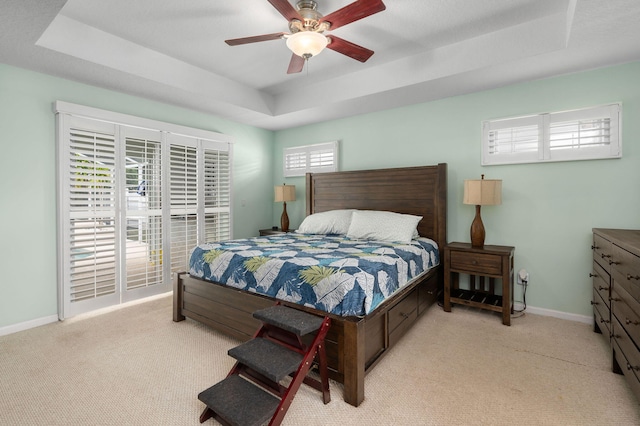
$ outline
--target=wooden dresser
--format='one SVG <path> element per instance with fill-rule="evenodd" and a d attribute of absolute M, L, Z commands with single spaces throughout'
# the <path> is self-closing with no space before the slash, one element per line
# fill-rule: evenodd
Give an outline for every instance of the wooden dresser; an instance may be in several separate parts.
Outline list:
<path fill-rule="evenodd" d="M 640 401 L 640 230 L 601 229 L 593 228 L 593 270 L 590 275 L 593 279 L 593 291 L 594 331 L 602 333 L 604 338 L 610 341 L 612 352 L 612 366 L 614 372 L 625 376 L 632 390 Z"/>

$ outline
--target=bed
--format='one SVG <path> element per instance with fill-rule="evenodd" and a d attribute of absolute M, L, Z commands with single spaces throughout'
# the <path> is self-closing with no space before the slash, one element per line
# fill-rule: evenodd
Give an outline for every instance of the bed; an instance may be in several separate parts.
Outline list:
<path fill-rule="evenodd" d="M 332 326 L 326 339 L 326 347 L 330 377 L 344 385 L 344 401 L 357 407 L 365 398 L 364 377 L 399 340 L 417 319 L 435 302 L 442 288 L 442 266 L 435 266 L 401 287 L 390 296 L 364 313 L 344 316 L 291 302 L 282 302 L 286 305 L 320 315 L 329 315 L 332 320 Z M 310 174 L 306 175 L 306 215 L 343 209 L 387 211 L 423 217 L 416 227 L 420 236 L 430 238 L 441 250 L 446 243 L 446 216 L 447 172 L 446 163 L 431 166 Z M 227 286 L 183 273 L 178 273 L 174 275 L 173 320 L 180 321 L 189 318 L 203 323 L 217 330 L 242 340 L 250 339 L 260 323 L 251 316 L 254 311 L 274 304 L 277 299 Z"/>

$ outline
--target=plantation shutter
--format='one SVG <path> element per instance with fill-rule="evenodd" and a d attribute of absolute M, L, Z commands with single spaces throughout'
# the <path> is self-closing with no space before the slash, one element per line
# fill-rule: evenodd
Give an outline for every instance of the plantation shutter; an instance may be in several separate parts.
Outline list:
<path fill-rule="evenodd" d="M 158 131 L 123 127 L 122 134 L 125 143 L 124 156 L 124 210 L 122 248 L 125 261 L 125 270 L 126 296 L 122 299 L 129 300 L 137 298 L 143 294 L 153 294 L 151 287 L 163 285 L 163 256 L 162 205 L 161 179 L 162 161 L 161 144 L 162 134 Z"/>
<path fill-rule="evenodd" d="M 116 271 L 116 250 L 117 244 L 116 221 L 116 204 L 117 200 L 116 179 L 116 126 L 106 123 L 97 123 L 73 117 L 66 117 L 60 128 L 67 140 L 60 156 L 60 168 L 59 172 L 61 193 L 68 207 L 61 216 L 62 220 L 58 230 L 61 245 L 59 249 L 63 265 L 61 271 L 65 284 L 64 297 L 60 302 L 63 309 L 71 315 L 83 312 L 87 309 L 95 309 L 109 305 L 118 299 L 118 283 Z"/>
<path fill-rule="evenodd" d="M 224 240 L 231 238 L 231 140 L 223 135 L 61 102 L 57 102 L 58 184 L 59 318 L 63 319 L 88 311 L 171 290 L 173 272 L 189 271 L 189 252 L 200 242 Z"/>
<path fill-rule="evenodd" d="M 620 103 L 569 111 L 546 113 L 529 116 L 486 121 L 483 122 L 483 136 L 482 165 L 538 162 L 614 158 L 621 158 L 620 119 Z"/>
<path fill-rule="evenodd" d="M 302 176 L 308 173 L 315 173 L 332 172 L 338 170 L 338 141 L 325 143 L 288 148 L 284 150 L 284 177 Z"/>

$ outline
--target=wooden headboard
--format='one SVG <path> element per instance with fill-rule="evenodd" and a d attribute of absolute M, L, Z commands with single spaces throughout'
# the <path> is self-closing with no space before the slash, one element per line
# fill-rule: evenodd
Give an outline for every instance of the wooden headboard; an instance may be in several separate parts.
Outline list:
<path fill-rule="evenodd" d="M 418 224 L 419 235 L 434 239 L 442 249 L 446 244 L 447 166 L 445 162 L 437 165 L 429 166 L 326 173 L 306 174 L 306 215 L 336 209 L 353 209 L 391 211 L 399 213 L 416 215 L 424 217 Z"/>

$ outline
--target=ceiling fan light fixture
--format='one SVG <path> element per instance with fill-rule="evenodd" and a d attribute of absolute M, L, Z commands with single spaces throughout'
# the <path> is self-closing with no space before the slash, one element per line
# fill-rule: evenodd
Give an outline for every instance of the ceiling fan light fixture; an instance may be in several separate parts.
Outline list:
<path fill-rule="evenodd" d="M 310 57 L 315 56 L 321 52 L 328 44 L 328 39 L 324 35 L 314 31 L 299 31 L 287 37 L 286 42 L 287 47 L 295 54 L 306 59 Z"/>

